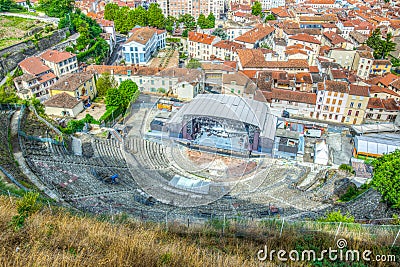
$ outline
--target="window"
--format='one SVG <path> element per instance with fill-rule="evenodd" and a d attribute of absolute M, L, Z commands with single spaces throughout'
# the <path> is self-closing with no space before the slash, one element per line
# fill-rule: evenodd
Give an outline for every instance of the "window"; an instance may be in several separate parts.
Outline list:
<path fill-rule="evenodd" d="M 351 102 L 350 105 L 351 108 L 355 107 L 354 106 L 354 102 Z"/>
<path fill-rule="evenodd" d="M 351 116 L 352 112 L 352 110 L 349 110 L 347 115 Z"/>
<path fill-rule="evenodd" d="M 362 105 L 362 103 L 358 103 L 357 107 L 360 109 Z"/>
<path fill-rule="evenodd" d="M 336 99 L 333 99 L 332 102 L 333 105 L 337 104 L 336 103 Z"/>
<path fill-rule="evenodd" d="M 332 114 L 329 114 L 329 119 L 332 119 Z"/>
<path fill-rule="evenodd" d="M 355 116 L 356 117 L 358 117 L 359 113 L 359 111 L 356 111 Z"/>
<path fill-rule="evenodd" d="M 151 85 L 154 85 L 154 80 L 151 80 Z"/>
<path fill-rule="evenodd" d="M 350 120 L 350 118 L 348 117 L 346 117 L 346 122 L 349 122 Z"/>
<path fill-rule="evenodd" d="M 338 105 L 342 105 L 342 100 L 339 100 L 338 103 Z"/>
<path fill-rule="evenodd" d="M 338 115 L 335 115 L 335 120 L 338 120 Z"/>
<path fill-rule="evenodd" d="M 330 112 L 334 112 L 334 107 L 331 107 L 330 110 Z"/>

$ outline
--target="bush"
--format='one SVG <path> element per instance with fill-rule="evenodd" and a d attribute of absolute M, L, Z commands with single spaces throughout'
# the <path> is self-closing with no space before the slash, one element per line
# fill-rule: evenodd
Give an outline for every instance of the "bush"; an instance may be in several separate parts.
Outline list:
<path fill-rule="evenodd" d="M 350 165 L 344 164 L 342 164 L 339 166 L 339 170 L 347 171 L 349 173 L 355 174 L 353 173 L 355 173 L 353 169 Z"/>
<path fill-rule="evenodd" d="M 352 186 L 347 189 L 346 193 L 341 196 L 340 195 L 340 200 L 344 202 L 347 202 L 355 198 L 369 189 L 369 185 L 368 184 L 364 184 L 359 188 Z"/>
<path fill-rule="evenodd" d="M 319 222 L 339 222 L 350 223 L 354 223 L 354 217 L 347 213 L 346 215 L 342 215 L 340 210 L 338 211 L 334 211 L 326 214 L 326 216 L 327 217 L 318 219 Z"/>
<path fill-rule="evenodd" d="M 41 206 L 41 204 L 37 202 L 40 193 L 28 192 L 24 194 L 23 198 L 17 201 L 17 209 L 18 215 L 16 215 L 12 217 L 11 225 L 14 226 L 14 229 L 17 230 L 24 226 L 25 220 L 30 216 L 40 210 Z"/>

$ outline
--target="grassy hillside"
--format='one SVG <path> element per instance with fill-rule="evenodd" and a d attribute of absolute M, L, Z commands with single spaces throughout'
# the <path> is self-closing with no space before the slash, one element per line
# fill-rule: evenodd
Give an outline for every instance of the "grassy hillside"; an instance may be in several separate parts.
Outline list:
<path fill-rule="evenodd" d="M 241 237 L 237 237 L 238 230 L 227 230 L 224 235 L 212 225 L 198 228 L 193 227 L 189 229 L 181 225 L 170 225 L 167 232 L 161 224 L 148 224 L 134 221 L 122 215 L 115 216 L 112 223 L 110 219 L 105 217 L 88 217 L 80 215 L 74 215 L 69 211 L 62 208 L 44 206 L 37 212 L 29 217 L 22 228 L 16 230 L 10 223 L 13 217 L 17 214 L 16 199 L 10 199 L 6 196 L 0 196 L 0 266 L 259 266 L 260 262 L 256 259 L 257 251 L 266 245 L 270 248 L 290 250 L 318 249 L 332 247 L 333 237 L 323 232 L 316 232 L 306 233 L 289 229 L 285 230 L 279 238 L 279 231 L 266 231 L 261 228 L 257 230 L 243 230 L 247 233 Z M 376 244 L 364 242 L 362 236 L 358 239 L 347 239 L 352 249 L 369 248 L 375 253 L 388 254 L 399 254 L 398 246 L 392 249 Z M 349 266 L 345 264 L 327 262 L 315 262 L 313 266 Z M 290 264 L 296 266 L 311 266 L 305 262 Z M 276 266 L 268 262 L 264 266 Z M 367 266 L 362 263 L 354 266 Z M 391 266 L 387 263 L 383 266 Z"/>

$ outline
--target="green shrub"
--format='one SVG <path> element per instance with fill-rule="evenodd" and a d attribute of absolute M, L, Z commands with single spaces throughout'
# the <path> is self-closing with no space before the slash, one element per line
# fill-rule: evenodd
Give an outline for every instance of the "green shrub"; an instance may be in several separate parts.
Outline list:
<path fill-rule="evenodd" d="M 39 196 L 39 193 L 31 192 L 26 192 L 28 193 L 24 194 L 23 198 L 17 201 L 17 209 L 18 215 L 13 216 L 12 218 L 11 225 L 15 228 L 13 229 L 17 230 L 24 226 L 25 221 L 27 218 L 41 209 L 41 204 L 37 201 Z"/>
<path fill-rule="evenodd" d="M 345 164 L 341 164 L 339 167 L 340 170 L 346 171 L 350 173 L 354 173 L 354 172 L 353 168 L 349 165 Z"/>
<path fill-rule="evenodd" d="M 341 214 L 341 211 L 339 210 L 337 211 L 333 211 L 329 213 L 327 213 L 325 218 L 321 218 L 317 220 L 320 222 L 339 222 L 350 223 L 354 223 L 354 217 L 347 213 L 346 215 Z"/>

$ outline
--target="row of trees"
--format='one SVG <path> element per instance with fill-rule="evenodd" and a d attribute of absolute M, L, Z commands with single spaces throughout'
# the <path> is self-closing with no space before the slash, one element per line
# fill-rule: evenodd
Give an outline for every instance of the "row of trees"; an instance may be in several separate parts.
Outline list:
<path fill-rule="evenodd" d="M 136 26 L 147 26 L 156 27 L 160 29 L 165 29 L 169 32 L 173 31 L 175 25 L 181 23 L 185 26 L 186 32 L 194 29 L 197 25 L 202 29 L 215 27 L 215 17 L 212 13 L 206 17 L 202 13 L 196 22 L 195 18 L 189 14 L 185 14 L 177 18 L 171 16 L 165 17 L 161 9 L 158 4 L 152 3 L 147 10 L 141 6 L 132 10 L 128 7 L 120 7 L 114 3 L 110 3 L 105 6 L 104 19 L 115 21 L 113 22 L 117 31 L 125 34 Z"/>
<path fill-rule="evenodd" d="M 371 35 L 367 40 L 366 44 L 375 51 L 373 53 L 375 59 L 388 59 L 389 56 L 391 52 L 395 51 L 396 43 L 392 41 L 393 36 L 391 33 L 387 33 L 386 38 L 382 38 L 382 36 L 381 32 L 379 28 L 376 28 Z"/>

